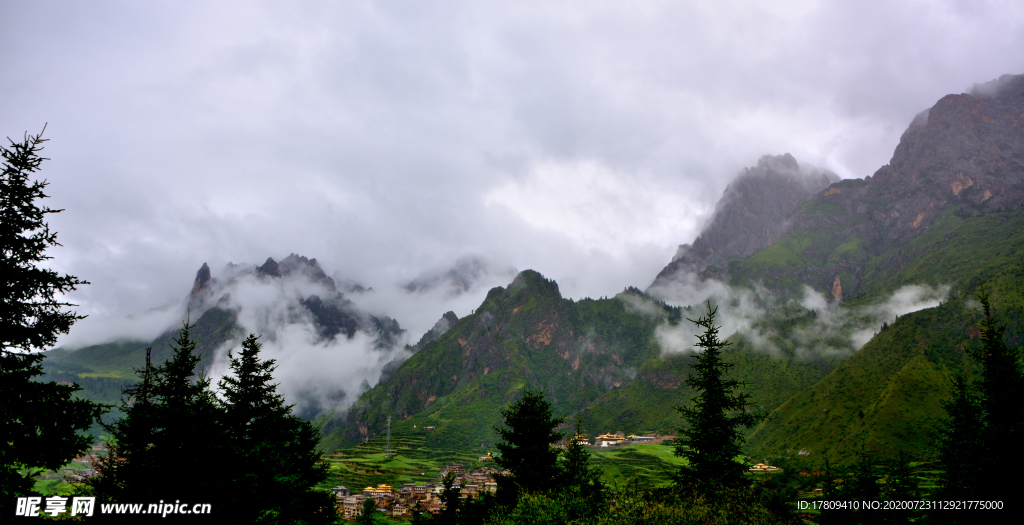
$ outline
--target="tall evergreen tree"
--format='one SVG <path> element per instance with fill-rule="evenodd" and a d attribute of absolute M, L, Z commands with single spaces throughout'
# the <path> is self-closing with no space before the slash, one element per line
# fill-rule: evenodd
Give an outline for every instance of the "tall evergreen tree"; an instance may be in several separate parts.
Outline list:
<path fill-rule="evenodd" d="M 44 254 L 48 248 L 59 245 L 45 220 L 46 215 L 63 211 L 40 206 L 36 201 L 45 198 L 46 181 L 28 181 L 45 159 L 39 156 L 44 141 L 40 135 L 26 135 L 21 143 L 12 141 L 10 148 L 0 146 L 3 163 L 0 175 L 0 344 L 0 514 L 11 515 L 16 496 L 28 494 L 33 484 L 32 477 L 40 469 L 57 469 L 87 448 L 93 437 L 82 434 L 104 410 L 100 405 L 72 397 L 79 387 L 33 380 L 42 374 L 43 354 L 33 352 L 54 345 L 58 334 L 67 333 L 72 324 L 84 317 L 65 309 L 76 305 L 58 300 L 57 296 L 74 290 L 87 281 L 38 266 L 50 257 Z"/>
<path fill-rule="evenodd" d="M 1002 475 L 1007 467 L 1018 459 L 1018 448 L 1024 433 L 1024 377 L 1018 349 L 1009 347 L 1004 340 L 1006 325 L 996 321 L 991 310 L 990 298 L 982 286 L 979 297 L 985 317 L 982 322 L 981 336 L 982 348 L 971 355 L 981 364 L 980 376 L 976 384 L 980 396 L 984 425 L 981 434 L 982 448 L 980 480 L 987 499 L 1009 500 L 1021 486 L 1011 488 Z"/>
<path fill-rule="evenodd" d="M 457 525 L 460 512 L 460 503 L 461 487 L 456 485 L 455 486 L 456 476 L 454 472 L 448 471 L 442 479 L 442 490 L 440 499 L 444 507 L 440 514 L 434 517 L 433 522 L 442 525 Z"/>
<path fill-rule="evenodd" d="M 98 474 L 87 481 L 95 494 L 108 501 L 146 501 L 153 496 L 149 491 L 150 484 L 137 482 L 157 471 L 154 462 L 157 458 L 153 445 L 156 423 L 153 411 L 153 392 L 156 380 L 151 361 L 152 348 L 146 348 L 145 368 L 136 371 L 140 377 L 140 381 L 126 388 L 122 395 L 122 409 L 126 416 L 112 423 L 107 423 L 103 426 L 114 438 L 109 445 L 107 454 L 98 458 L 93 466 Z"/>
<path fill-rule="evenodd" d="M 962 375 L 957 375 L 953 382 L 953 398 L 943 402 L 948 418 L 944 428 L 940 429 L 939 457 L 943 473 L 941 478 L 938 499 L 947 500 L 963 500 L 974 499 L 980 483 L 981 438 L 983 425 L 980 403 L 968 380 Z"/>
<path fill-rule="evenodd" d="M 522 397 L 501 411 L 504 421 L 504 426 L 494 428 L 502 440 L 496 446 L 501 455 L 496 460 L 498 464 L 511 472 L 512 479 L 499 479 L 499 491 L 509 491 L 513 493 L 502 496 L 502 501 L 507 502 L 504 498 L 516 495 L 519 491 L 532 492 L 552 489 L 559 478 L 558 449 L 551 446 L 562 439 L 563 434 L 555 430 L 565 419 L 553 417 L 551 405 L 546 399 L 543 391 L 537 393 L 525 388 Z"/>
<path fill-rule="evenodd" d="M 315 490 L 315 486 L 327 478 L 327 465 L 323 462 L 317 449 L 321 433 L 311 424 L 293 415 L 291 405 L 286 405 L 283 396 L 277 393 L 272 374 L 275 368 L 275 360 L 259 360 L 261 346 L 256 335 L 251 334 L 243 341 L 241 353 L 236 357 L 229 354 L 232 374 L 223 378 L 219 384 L 223 394 L 229 447 L 236 459 L 232 469 L 235 473 L 230 499 L 237 503 L 239 520 L 254 523 L 331 523 L 337 518 L 332 494 Z"/>
<path fill-rule="evenodd" d="M 596 512 L 604 503 L 604 486 L 600 478 L 600 471 L 590 464 L 590 453 L 586 446 L 579 439 L 582 435 L 582 424 L 581 419 L 578 415 L 575 422 L 575 432 L 566 445 L 562 458 L 562 464 L 563 478 L 562 489 L 572 496 L 579 498 Z"/>
<path fill-rule="evenodd" d="M 126 390 L 122 400 L 123 419 L 108 427 L 113 439 L 110 458 L 99 464 L 100 477 L 89 482 L 100 501 L 154 503 L 158 502 L 211 503 L 212 515 L 188 516 L 189 521 L 206 522 L 221 522 L 236 511 L 226 506 L 232 485 L 220 476 L 202 475 L 209 472 L 229 472 L 230 466 L 225 428 L 222 423 L 224 412 L 210 388 L 210 381 L 195 371 L 201 359 L 195 352 L 196 343 L 191 336 L 191 326 L 186 322 L 172 344 L 173 355 L 170 360 L 155 368 L 147 363 L 140 385 Z M 137 520 L 138 516 L 122 517 L 127 523 Z M 117 516 L 108 516 L 108 521 L 118 521 Z"/>
<path fill-rule="evenodd" d="M 988 294 L 982 285 L 978 298 L 984 313 L 981 330 L 981 348 L 970 352 L 970 357 L 979 365 L 980 373 L 972 385 L 963 377 L 955 378 L 952 399 L 943 403 L 949 417 L 940 437 L 939 449 L 944 471 L 940 483 L 939 497 L 946 500 L 964 500 L 979 499 L 1010 502 L 1020 488 L 1020 483 L 1005 474 L 1016 459 L 1016 451 L 1024 432 L 1024 374 L 1019 350 L 1009 347 L 1004 340 L 1006 326 L 995 319 Z M 939 523 L 969 522 L 972 517 L 956 512 L 933 512 L 930 518 Z M 1012 509 L 995 513 L 991 512 L 985 516 L 991 522 L 1014 520 Z"/>
<path fill-rule="evenodd" d="M 910 458 L 902 449 L 896 456 L 888 461 L 885 482 L 882 492 L 883 498 L 888 501 L 908 501 L 919 500 L 918 487 L 918 482 L 911 469 Z M 914 509 L 904 508 L 898 508 L 886 513 L 883 517 L 884 523 L 899 525 L 909 524 L 920 512 Z"/>
<path fill-rule="evenodd" d="M 707 315 L 692 322 L 705 330 L 698 337 L 696 362 L 693 366 L 694 371 L 684 382 L 699 393 L 690 407 L 677 407 L 686 425 L 679 429 L 680 436 L 676 442 L 675 455 L 687 458 L 689 465 L 680 469 L 677 478 L 677 485 L 694 484 L 705 487 L 726 486 L 735 484 L 742 480 L 744 466 L 735 459 L 740 452 L 743 440 L 740 427 L 750 428 L 763 418 L 749 411 L 750 396 L 737 390 L 743 385 L 735 380 L 727 379 L 726 374 L 733 365 L 722 360 L 722 349 L 730 343 L 719 341 L 719 326 L 714 325 L 717 307 L 712 308 L 709 302 Z"/>

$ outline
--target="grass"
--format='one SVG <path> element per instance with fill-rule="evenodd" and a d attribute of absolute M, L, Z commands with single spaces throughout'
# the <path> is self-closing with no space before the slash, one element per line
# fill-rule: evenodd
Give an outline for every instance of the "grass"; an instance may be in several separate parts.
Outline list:
<path fill-rule="evenodd" d="M 592 454 L 591 463 L 600 470 L 602 481 L 608 485 L 622 487 L 632 480 L 636 480 L 655 486 L 669 486 L 672 474 L 687 463 L 685 459 L 674 455 L 674 446 L 670 443 L 663 444 L 637 444 L 612 447 L 592 447 L 590 450 Z"/>
<path fill-rule="evenodd" d="M 392 435 L 393 457 L 384 459 L 384 438 L 375 438 L 365 443 L 324 456 L 329 466 L 329 478 L 320 488 L 328 488 L 340 485 L 358 491 L 365 487 L 386 484 L 399 486 L 405 483 L 425 484 L 438 482 L 440 470 L 447 464 L 458 463 L 471 470 L 484 465 L 495 466 L 494 463 L 481 463 L 478 458 L 483 455 L 474 450 L 448 450 L 428 447 L 429 430 L 417 434 Z M 663 444 L 637 444 L 604 448 L 592 447 L 591 463 L 601 470 L 603 481 L 610 485 L 624 486 L 632 478 L 657 486 L 665 486 L 671 483 L 671 474 L 686 463 L 685 459 L 674 456 L 674 446 Z"/>
<path fill-rule="evenodd" d="M 483 455 L 474 451 L 454 450 L 430 447 L 427 439 L 432 431 L 421 431 L 402 434 L 392 433 L 392 457 L 384 459 L 385 437 L 377 437 L 357 446 L 337 451 L 323 457 L 329 465 L 329 478 L 320 488 L 326 488 L 342 485 L 359 492 L 363 487 L 384 484 L 399 486 L 404 483 L 424 484 L 437 482 L 439 472 L 446 464 L 458 463 L 468 468 L 475 468 L 483 464 L 477 460 Z"/>

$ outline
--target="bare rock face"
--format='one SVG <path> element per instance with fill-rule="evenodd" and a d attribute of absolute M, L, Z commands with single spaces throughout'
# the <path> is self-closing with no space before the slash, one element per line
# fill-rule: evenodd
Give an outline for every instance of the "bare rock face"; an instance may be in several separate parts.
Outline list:
<path fill-rule="evenodd" d="M 800 204 L 814 197 L 840 178 L 832 172 L 808 166 L 801 167 L 793 156 L 787 153 L 779 156 L 763 156 L 755 167 L 744 169 L 726 189 L 709 224 L 692 245 L 681 245 L 672 261 L 657 277 L 652 287 L 656 287 L 660 282 L 682 272 L 702 273 L 710 266 L 724 268 L 730 260 L 743 259 L 770 245 L 789 232 L 792 226 L 789 218 Z"/>
<path fill-rule="evenodd" d="M 889 163 L 864 179 L 839 180 L 810 177 L 789 155 L 762 158 L 757 167 L 746 170 L 726 190 L 708 227 L 691 246 L 683 245 L 668 266 L 657 276 L 652 289 L 680 274 L 693 273 L 700 278 L 727 278 L 731 262 L 745 259 L 788 234 L 802 229 L 815 234 L 809 237 L 824 239 L 800 255 L 809 258 L 806 267 L 773 271 L 772 279 L 808 284 L 817 289 L 832 292 L 833 297 L 855 297 L 863 287 L 866 268 L 862 261 L 841 258 L 827 263 L 826 252 L 849 240 L 870 257 L 892 251 L 891 272 L 898 271 L 919 255 L 908 241 L 925 231 L 943 214 L 952 212 L 963 218 L 989 213 L 1021 210 L 1024 205 L 1024 75 L 1005 75 L 996 80 L 976 86 L 968 93 L 944 96 L 934 106 L 918 115 L 904 132 Z M 755 281 L 767 277 L 748 268 L 746 277 Z"/>
<path fill-rule="evenodd" d="M 190 304 L 194 303 L 201 298 L 202 295 L 210 290 L 211 275 L 211 271 L 208 265 L 204 262 L 200 269 L 197 271 L 192 290 L 190 293 L 188 301 Z"/>
<path fill-rule="evenodd" d="M 868 214 L 867 220 L 856 234 L 865 237 L 883 236 L 878 241 L 886 246 L 897 245 L 925 230 L 950 205 L 965 205 L 975 213 L 988 213 L 1018 209 L 1024 201 L 1024 75 L 1004 75 L 998 79 L 975 87 L 970 93 L 944 96 L 933 107 L 917 116 L 902 136 L 890 162 L 865 179 L 867 184 L 857 187 L 832 188 L 823 196 L 828 202 L 841 205 L 849 216 Z M 794 227 L 815 230 L 814 217 L 794 217 Z"/>
<path fill-rule="evenodd" d="M 278 263 L 271 257 L 268 258 L 263 265 L 256 268 L 257 275 L 269 277 L 281 277 L 280 269 Z"/>

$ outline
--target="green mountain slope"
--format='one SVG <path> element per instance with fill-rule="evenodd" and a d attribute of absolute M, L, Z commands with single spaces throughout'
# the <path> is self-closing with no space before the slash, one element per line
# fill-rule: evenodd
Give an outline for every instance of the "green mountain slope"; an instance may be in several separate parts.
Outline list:
<path fill-rule="evenodd" d="M 829 294 L 852 309 L 871 307 L 904 285 L 926 284 L 952 286 L 950 297 L 942 306 L 904 316 L 815 385 L 782 404 L 751 437 L 750 449 L 766 455 L 805 449 L 817 454 L 827 447 L 840 457 L 850 457 L 861 445 L 887 453 L 899 449 L 927 456 L 935 444 L 937 426 L 943 415 L 940 400 L 948 396 L 949 374 L 966 366 L 962 349 L 968 347 L 979 314 L 972 307 L 979 282 L 985 281 L 993 289 L 1011 344 L 1020 345 L 1021 255 L 1024 251 L 1024 126 L 1024 75 L 1006 76 L 968 94 L 946 96 L 915 120 L 901 138 L 890 162 L 865 180 L 842 180 L 797 206 L 791 216 L 789 233 L 746 259 L 726 261 L 724 268 L 707 267 L 695 279 L 719 278 L 739 287 L 763 285 L 778 298 L 798 297 L 805 285 Z M 670 275 L 671 264 L 656 280 L 652 291 L 680 275 Z"/>
<path fill-rule="evenodd" d="M 690 367 L 695 358 L 689 354 L 671 354 L 662 358 L 652 359 L 643 365 L 634 380 L 622 388 L 612 390 L 602 395 L 588 406 L 583 413 L 585 427 L 595 432 L 623 432 L 627 433 L 654 432 L 661 434 L 674 434 L 682 422 L 675 407 L 688 404 L 697 394 L 683 382 L 691 371 Z M 774 356 L 754 350 L 743 338 L 734 338 L 735 345 L 723 352 L 724 359 L 734 365 L 729 376 L 745 383 L 744 390 L 752 395 L 755 408 L 766 413 L 776 408 L 800 391 L 815 384 L 846 359 L 844 355 L 807 359 L 790 356 Z"/>
<path fill-rule="evenodd" d="M 749 448 L 754 454 L 771 455 L 804 450 L 820 458 L 827 449 L 834 458 L 850 458 L 862 447 L 886 455 L 902 450 L 920 458 L 930 458 L 938 437 L 937 431 L 945 415 L 940 402 L 950 396 L 951 377 L 955 373 L 972 373 L 972 365 L 965 352 L 980 345 L 977 340 L 981 315 L 975 298 L 982 278 L 991 295 L 998 317 L 1008 324 L 1007 341 L 1019 346 L 1024 332 L 1024 260 L 1019 255 L 1017 260 L 997 270 L 980 270 L 978 275 L 953 291 L 949 300 L 939 306 L 906 315 L 874 337 L 868 344 L 820 382 L 794 396 L 776 410 L 750 437 Z"/>
<path fill-rule="evenodd" d="M 558 416 L 567 416 L 581 411 L 588 434 L 612 431 L 672 433 L 680 423 L 675 407 L 689 402 L 695 393 L 683 383 L 693 357 L 685 354 L 662 354 L 656 330 L 688 322 L 685 317 L 696 318 L 703 307 L 672 308 L 632 288 L 611 299 L 573 301 L 561 298 L 556 284 L 535 272 L 525 271 L 507 288 L 494 288 L 476 313 L 454 322 L 448 331 L 403 363 L 397 370 L 368 392 L 342 417 L 321 419 L 327 434 L 325 448 L 348 446 L 384 433 L 387 416 L 392 416 L 392 432 L 409 432 L 431 426 L 429 445 L 446 448 L 491 446 L 496 438 L 493 427 L 501 422 L 500 411 L 525 387 L 545 390 Z M 770 355 L 738 336 L 727 357 L 736 365 L 733 376 L 746 383 L 765 413 L 825 376 L 846 358 L 842 355 L 803 355 L 783 339 L 787 329 L 813 322 L 812 312 L 791 304 L 765 319 L 779 336 L 778 354 Z"/>
<path fill-rule="evenodd" d="M 494 441 L 493 425 L 500 421 L 500 410 L 525 386 L 546 391 L 559 416 L 579 411 L 603 392 L 626 385 L 642 364 L 660 354 L 653 328 L 666 320 L 679 318 L 679 310 L 655 302 L 633 288 L 613 299 L 573 301 L 561 298 L 557 284 L 530 270 L 520 273 L 507 288 L 493 288 L 476 312 L 456 321 L 445 333 L 406 361 L 396 372 L 366 393 L 341 419 L 328 423 L 328 445 L 350 445 L 383 432 L 386 416 L 394 416 L 393 428 L 436 426 L 432 439 L 469 444 L 489 443 Z"/>

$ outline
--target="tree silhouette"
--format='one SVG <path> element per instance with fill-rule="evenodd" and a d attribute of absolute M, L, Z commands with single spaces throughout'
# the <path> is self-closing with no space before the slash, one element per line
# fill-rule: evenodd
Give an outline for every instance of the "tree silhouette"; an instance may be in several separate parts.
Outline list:
<path fill-rule="evenodd" d="M 28 181 L 44 160 L 39 154 L 45 141 L 40 135 L 26 135 L 22 142 L 11 141 L 10 148 L 0 146 L 3 163 L 0 179 L 0 358 L 0 514 L 11 515 L 16 496 L 28 494 L 33 484 L 32 477 L 42 469 L 58 469 L 87 448 L 93 437 L 82 434 L 104 410 L 99 404 L 73 397 L 79 386 L 35 381 L 35 377 L 42 375 L 43 354 L 33 352 L 54 345 L 58 334 L 67 333 L 73 323 L 85 317 L 65 309 L 74 305 L 55 298 L 88 282 L 38 266 L 50 257 L 44 254 L 48 248 L 59 245 L 45 220 L 46 215 L 63 211 L 39 206 L 36 201 L 45 198 L 46 181 Z"/>
<path fill-rule="evenodd" d="M 232 484 L 216 476 L 204 476 L 199 473 L 229 468 L 230 449 L 227 445 L 223 410 L 210 388 L 210 381 L 195 372 L 201 358 L 195 353 L 196 343 L 191 336 L 191 325 L 186 321 L 172 343 L 173 357 L 158 367 L 153 367 L 148 361 L 139 385 L 126 390 L 122 400 L 123 418 L 108 427 L 112 437 L 110 455 L 97 466 L 101 477 L 90 480 L 90 484 L 100 500 L 119 502 L 155 502 L 160 501 L 211 502 L 213 515 L 189 517 L 202 521 L 219 522 L 231 511 L 225 506 Z"/>
<path fill-rule="evenodd" d="M 504 426 L 494 428 L 503 441 L 495 445 L 501 455 L 496 459 L 498 464 L 511 472 L 512 479 L 502 478 L 498 480 L 500 492 L 512 488 L 509 482 L 513 483 L 516 489 L 513 493 L 520 491 L 531 492 L 546 490 L 553 488 L 558 479 L 560 470 L 558 463 L 559 450 L 551 446 L 560 441 L 564 434 L 555 430 L 565 419 L 553 417 L 551 405 L 546 399 L 543 391 L 537 393 L 525 388 L 522 397 L 501 411 L 504 421 Z"/>
<path fill-rule="evenodd" d="M 957 375 L 953 382 L 953 398 L 942 403 L 949 417 L 944 427 L 940 430 L 939 457 L 943 471 L 940 481 L 939 498 L 945 500 L 961 500 L 972 499 L 980 481 L 980 465 L 981 437 L 983 425 L 980 403 L 968 380 L 962 375 Z"/>
<path fill-rule="evenodd" d="M 705 488 L 733 485 L 742 480 L 745 466 L 735 460 L 740 451 L 743 440 L 740 427 L 751 427 L 760 421 L 761 417 L 748 411 L 750 398 L 748 394 L 737 391 L 743 383 L 724 377 L 733 364 L 724 362 L 721 355 L 722 349 L 729 344 L 718 339 L 719 326 L 715 325 L 716 307 L 712 309 L 709 302 L 707 315 L 691 322 L 705 329 L 699 336 L 697 345 L 701 350 L 696 356 L 696 362 L 693 366 L 694 372 L 684 382 L 699 393 L 690 407 L 677 407 L 686 425 L 679 429 L 680 436 L 676 442 L 675 455 L 687 458 L 689 465 L 680 469 L 677 475 L 677 486 L 694 484 Z"/>
<path fill-rule="evenodd" d="M 312 424 L 291 414 L 292 405 L 286 405 L 283 396 L 277 393 L 272 374 L 275 368 L 275 360 L 260 361 L 260 338 L 251 333 L 243 342 L 240 354 L 236 357 L 229 354 L 232 375 L 225 376 L 219 384 L 224 397 L 225 417 L 228 444 L 234 459 L 232 469 L 235 473 L 229 499 L 237 503 L 237 518 L 244 522 L 255 522 L 272 517 L 274 522 L 331 523 L 337 517 L 332 495 L 313 488 L 328 478 L 328 469 L 317 450 L 320 434 Z"/>
<path fill-rule="evenodd" d="M 979 295 L 985 317 L 982 322 L 981 336 L 982 348 L 971 355 L 981 366 L 981 372 L 977 383 L 984 424 L 981 434 L 982 456 L 980 481 L 986 498 L 1009 500 L 1016 491 L 1010 490 L 1002 475 L 1007 467 L 1017 460 L 1016 450 L 1020 443 L 1024 421 L 1024 378 L 1018 350 L 1007 345 L 1004 340 L 1006 325 L 996 321 L 991 309 L 990 298 L 983 286 Z"/>
<path fill-rule="evenodd" d="M 586 502 L 590 508 L 596 511 L 604 502 L 604 486 L 600 478 L 600 471 L 590 464 L 590 453 L 586 446 L 577 439 L 582 433 L 581 419 L 578 415 L 575 422 L 575 432 L 566 445 L 562 458 L 562 465 L 563 477 L 562 490 Z"/>

